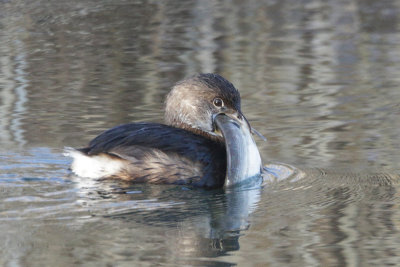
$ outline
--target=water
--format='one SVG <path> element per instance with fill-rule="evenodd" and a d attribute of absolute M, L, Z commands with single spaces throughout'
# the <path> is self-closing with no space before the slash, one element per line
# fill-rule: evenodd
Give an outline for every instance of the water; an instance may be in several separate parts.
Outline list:
<path fill-rule="evenodd" d="M 400 111 L 399 68 L 400 55 L 399 1 L 356 1 L 184 1 L 26 1 L 2 0 L 0 4 L 0 235 L 0 266 L 120 266 L 189 265 L 228 266 L 232 265 L 309 266 L 381 266 L 400 263 L 399 214 Z M 90 183 L 71 175 L 68 170 L 70 161 L 62 156 L 63 146 L 82 146 L 106 128 L 131 121 L 162 121 L 163 99 L 173 83 L 196 72 L 217 72 L 233 82 L 242 94 L 242 109 L 254 127 L 269 139 L 267 143 L 257 140 L 264 162 L 283 179 L 269 182 L 262 188 L 245 189 L 235 192 L 193 190 L 176 186 L 133 185 L 107 181 Z"/>

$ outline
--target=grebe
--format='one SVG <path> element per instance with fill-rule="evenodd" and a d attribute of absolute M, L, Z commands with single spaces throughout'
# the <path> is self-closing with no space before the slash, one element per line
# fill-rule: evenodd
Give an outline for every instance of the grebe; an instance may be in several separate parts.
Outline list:
<path fill-rule="evenodd" d="M 176 83 L 165 99 L 165 124 L 151 123 L 133 123 L 117 126 L 104 132 L 92 140 L 87 147 L 78 149 L 66 148 L 65 155 L 74 158 L 70 169 L 78 176 L 98 179 L 111 178 L 134 182 L 149 183 L 181 184 L 209 188 L 227 187 L 235 185 L 250 177 L 260 175 L 262 164 L 259 152 L 251 134 L 253 132 L 260 134 L 250 127 L 249 123 L 242 113 L 241 108 L 241 100 L 239 92 L 228 80 L 217 74 L 200 74 Z"/>

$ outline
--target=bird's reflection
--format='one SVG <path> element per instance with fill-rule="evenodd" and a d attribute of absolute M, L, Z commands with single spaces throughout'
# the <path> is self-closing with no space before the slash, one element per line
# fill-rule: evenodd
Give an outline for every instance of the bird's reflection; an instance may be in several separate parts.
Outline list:
<path fill-rule="evenodd" d="M 255 210 L 260 199 L 260 194 L 262 187 L 259 182 L 250 183 L 230 189 L 208 190 L 193 189 L 176 186 L 154 185 L 141 185 L 125 187 L 118 185 L 102 182 L 103 189 L 97 189 L 97 194 L 104 200 L 113 201 L 112 205 L 131 205 L 125 209 L 107 210 L 104 217 L 122 220 L 126 222 L 138 224 L 134 227 L 143 227 L 143 232 L 151 235 L 151 227 L 164 228 L 167 236 L 166 240 L 171 243 L 168 247 L 175 254 L 190 256 L 214 257 L 224 255 L 228 252 L 240 249 L 239 239 L 250 225 L 249 216 Z M 99 205 L 96 209 L 100 212 L 101 208 Z M 108 205 L 103 202 L 103 208 Z"/>
<path fill-rule="evenodd" d="M 133 245 L 141 239 L 156 239 L 163 244 L 160 253 L 181 258 L 205 257 L 212 258 L 226 255 L 240 249 L 240 240 L 249 228 L 252 214 L 258 208 L 263 188 L 270 188 L 269 184 L 281 179 L 296 180 L 299 175 L 291 166 L 269 164 L 261 176 L 248 179 L 239 185 L 232 188 L 209 190 L 197 189 L 174 185 L 128 184 L 121 182 L 109 180 L 97 181 L 92 184 L 80 183 L 78 176 L 74 179 L 80 193 L 79 200 L 89 207 L 92 214 L 103 223 L 118 225 L 118 229 L 124 233 L 124 239 L 128 238 Z M 115 236 L 113 243 L 118 244 L 121 237 Z M 151 240 L 145 247 L 153 244 Z"/>

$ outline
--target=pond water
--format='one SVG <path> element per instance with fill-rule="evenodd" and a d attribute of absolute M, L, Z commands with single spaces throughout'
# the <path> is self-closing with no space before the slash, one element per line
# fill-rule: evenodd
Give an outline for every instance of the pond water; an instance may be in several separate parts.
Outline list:
<path fill-rule="evenodd" d="M 400 3 L 394 0 L 320 1 L 315 0 L 215 1 L 144 1 L 112 0 L 55 1 L 0 0 L 0 240 L 0 266 L 146 266 L 163 265 L 252 266 L 380 266 L 400 263 L 400 87 Z M 133 121 L 163 122 L 163 98 L 174 83 L 197 72 L 217 72 L 229 80 L 241 91 L 243 111 L 254 127 L 268 138 L 267 142 L 256 140 L 265 164 L 280 177 L 290 177 L 266 183 L 264 187 L 230 191 L 216 190 L 212 191 L 196 190 L 179 186 L 124 184 L 113 181 L 91 182 L 71 175 L 68 169 L 70 161 L 61 154 L 64 146 L 81 147 L 106 128 Z"/>

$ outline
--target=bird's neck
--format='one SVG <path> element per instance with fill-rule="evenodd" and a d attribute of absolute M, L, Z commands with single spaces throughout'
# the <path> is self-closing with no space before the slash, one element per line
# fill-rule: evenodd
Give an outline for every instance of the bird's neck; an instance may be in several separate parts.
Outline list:
<path fill-rule="evenodd" d="M 180 122 L 180 123 L 175 122 L 175 123 L 169 125 L 176 128 L 178 128 L 183 129 L 190 132 L 216 142 L 223 143 L 224 143 L 224 138 L 216 134 L 207 132 L 203 130 L 199 129 L 185 123 Z"/>

